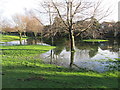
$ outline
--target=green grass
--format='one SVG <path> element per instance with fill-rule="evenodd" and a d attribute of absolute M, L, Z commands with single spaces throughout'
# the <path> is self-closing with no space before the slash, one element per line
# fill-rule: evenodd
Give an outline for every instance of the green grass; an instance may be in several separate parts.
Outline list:
<path fill-rule="evenodd" d="M 3 88 L 118 88 L 118 76 L 119 72 L 115 71 L 111 72 L 99 73 L 96 72 L 79 70 L 80 71 L 65 68 L 60 66 L 45 64 L 39 57 L 40 54 L 45 52 L 55 47 L 48 46 L 30 45 L 20 46 L 20 45 L 18 46 L 2 46 L 2 67 L 3 73 L 2 77 L 3 81 L 2 82 Z"/>
<path fill-rule="evenodd" d="M 1 36 L 0 41 L 1 42 L 8 42 L 13 41 L 20 40 L 19 36 L 15 36 L 7 35 L 0 34 L 0 38 Z M 25 39 L 29 38 L 27 37 L 22 37 L 22 40 Z"/>
<path fill-rule="evenodd" d="M 110 40 L 106 40 L 96 39 L 87 39 L 89 40 L 84 40 L 82 41 L 89 42 L 106 42 Z"/>

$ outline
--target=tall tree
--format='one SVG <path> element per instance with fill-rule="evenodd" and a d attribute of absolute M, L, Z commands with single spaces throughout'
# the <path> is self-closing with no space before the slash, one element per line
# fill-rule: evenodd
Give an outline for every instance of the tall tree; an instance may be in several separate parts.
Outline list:
<path fill-rule="evenodd" d="M 52 28 L 53 19 L 54 13 L 55 13 L 51 2 L 44 2 L 43 4 L 42 2 L 42 6 L 44 9 L 46 14 L 48 14 L 49 20 L 49 27 L 47 35 L 51 37 L 52 44 L 53 46 L 54 33 L 53 29 Z"/>
<path fill-rule="evenodd" d="M 71 51 L 75 51 L 75 47 L 74 34 L 73 24 L 74 24 L 73 20 L 76 14 L 78 16 L 77 14 L 85 10 L 84 9 L 84 8 L 88 8 L 87 9 L 91 7 L 90 5 L 86 3 L 86 7 L 85 5 L 80 5 L 83 3 L 80 1 L 76 3 L 75 4 L 74 0 L 65 0 L 65 2 L 60 2 L 59 4 L 54 2 L 53 0 L 52 3 L 59 17 L 63 23 L 66 27 L 66 29 L 69 33 L 69 35 L 71 43 Z M 63 12 L 64 10 L 64 14 Z"/>
<path fill-rule="evenodd" d="M 6 33 L 15 31 L 12 27 L 11 29 L 11 25 L 9 20 L 5 18 L 2 18 L 1 23 L 0 21 L 0 26 L 1 32 Z"/>
<path fill-rule="evenodd" d="M 33 17 L 31 17 L 28 22 L 27 24 L 27 28 L 29 32 L 33 32 L 36 38 L 37 34 L 42 32 L 43 26 L 39 21 L 37 18 Z"/>
<path fill-rule="evenodd" d="M 100 13 L 104 10 L 99 10 L 99 8 L 101 4 L 101 2 L 96 2 L 98 3 L 92 2 L 86 2 L 86 0 L 63 0 L 59 1 L 51 0 L 51 2 L 45 2 L 45 4 L 43 4 L 44 9 L 45 7 L 46 12 L 42 12 L 38 10 L 41 13 L 48 13 L 50 25 L 49 31 L 50 29 L 51 33 L 55 33 L 51 26 L 52 24 L 52 19 L 54 16 L 54 15 L 60 18 L 60 20 L 63 24 L 64 27 L 65 25 L 64 31 L 68 32 L 69 34 L 70 39 L 71 43 L 71 51 L 75 51 L 75 46 L 74 35 L 74 31 L 78 30 L 80 33 L 78 34 L 82 34 L 81 33 L 86 31 L 90 29 L 89 28 L 95 24 L 93 24 L 94 22 L 94 18 L 99 16 L 101 15 Z M 77 21 L 82 21 L 83 23 L 87 22 L 89 23 L 87 23 L 85 28 L 80 28 L 82 27 L 78 26 L 75 25 Z M 108 14 L 109 8 L 103 15 L 102 13 L 102 17 L 99 17 L 99 21 L 100 20 L 105 17 L 109 15 Z M 54 26 L 55 22 L 53 25 Z M 59 30 L 58 31 L 59 33 Z"/>
<path fill-rule="evenodd" d="M 97 2 L 96 4 L 91 2 L 87 2 L 84 0 L 67 0 L 59 2 L 54 2 L 56 1 L 51 0 L 51 2 L 57 14 L 65 26 L 66 27 L 66 31 L 69 32 L 69 35 L 71 43 L 71 51 L 75 51 L 75 46 L 74 35 L 74 31 L 76 30 L 80 30 L 78 31 L 83 32 L 90 29 L 89 28 L 94 25 L 94 18 L 100 14 L 99 11 L 101 10 L 98 10 L 101 3 L 102 2 Z M 83 23 L 87 21 L 88 22 L 85 28 L 81 28 L 81 27 L 76 28 L 75 25 L 76 21 L 82 21 Z M 107 12 L 101 17 L 98 19 L 102 19 L 102 18 L 107 16 L 109 14 L 107 13 L 108 11 L 107 9 Z"/>
<path fill-rule="evenodd" d="M 22 36 L 22 32 L 25 32 L 26 28 L 27 22 L 26 16 L 17 14 L 16 15 L 12 17 L 15 24 L 16 29 L 19 34 L 20 39 L 21 41 Z"/>

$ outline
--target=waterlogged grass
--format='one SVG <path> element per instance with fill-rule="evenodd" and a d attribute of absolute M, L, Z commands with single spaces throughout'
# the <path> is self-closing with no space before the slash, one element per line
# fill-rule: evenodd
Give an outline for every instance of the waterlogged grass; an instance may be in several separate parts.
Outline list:
<path fill-rule="evenodd" d="M 78 70 L 80 71 L 69 69 L 67 69 L 60 66 L 52 65 L 43 63 L 43 61 L 39 58 L 39 54 L 43 53 L 55 47 L 48 46 L 30 45 L 26 45 L 24 46 L 3 46 L 2 49 L 3 54 L 2 55 L 2 61 L 3 71 L 2 75 L 3 83 L 2 81 L 3 88 L 118 88 L 118 76 L 119 72 L 116 71 L 103 73 L 97 73 L 97 72 Z"/>
<path fill-rule="evenodd" d="M 0 34 L 0 42 L 6 42 L 13 41 L 20 40 L 19 36 L 15 36 L 7 35 Z M 22 40 L 25 39 L 29 38 L 27 37 L 22 37 Z"/>
<path fill-rule="evenodd" d="M 110 40 L 106 40 L 96 39 L 87 39 L 89 40 L 84 40 L 82 41 L 89 42 L 106 42 Z"/>

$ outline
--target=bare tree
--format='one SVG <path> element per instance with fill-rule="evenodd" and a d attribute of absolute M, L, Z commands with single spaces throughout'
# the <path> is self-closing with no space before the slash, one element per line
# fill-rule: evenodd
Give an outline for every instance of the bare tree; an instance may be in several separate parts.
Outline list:
<path fill-rule="evenodd" d="M 52 32 L 54 36 L 60 34 L 64 34 L 62 33 L 66 34 L 69 32 L 66 32 L 66 27 L 62 21 L 59 17 L 55 17 L 54 20 L 53 24 L 52 25 L 52 31 L 54 32 Z"/>
<path fill-rule="evenodd" d="M 29 18 L 27 25 L 27 31 L 29 32 L 33 32 L 36 39 L 37 34 L 39 33 L 41 36 L 41 41 L 42 43 L 43 34 L 43 30 L 44 26 L 42 22 L 41 23 L 41 19 L 38 15 L 37 17 L 36 11 L 35 13 L 34 10 L 29 10 L 25 9 L 25 13 Z"/>
<path fill-rule="evenodd" d="M 4 18 L 3 18 L 0 23 L 1 32 L 6 33 L 10 32 L 14 32 L 15 30 L 12 28 L 11 27 L 10 21 L 8 19 Z"/>
<path fill-rule="evenodd" d="M 69 35 L 71 43 L 71 51 L 75 51 L 74 33 L 74 31 L 79 30 L 81 35 L 82 32 L 84 32 L 90 29 L 94 24 L 94 18 L 98 16 L 99 14 L 99 20 L 100 20 L 105 17 L 109 15 L 108 13 L 109 9 L 105 12 L 107 13 L 104 13 L 102 17 L 100 17 L 100 9 L 99 9 L 101 2 L 94 3 L 92 2 L 85 2 L 85 0 L 67 0 L 59 2 L 54 2 L 56 1 L 51 0 L 51 2 L 55 10 L 55 11 L 59 17 L 66 28 L 65 30 L 69 33 Z M 86 27 L 82 28 L 79 26 L 75 25 L 77 21 L 82 21 L 82 23 L 88 22 L 86 23 Z"/>
<path fill-rule="evenodd" d="M 60 20 L 65 28 L 64 27 L 64 31 L 69 33 L 69 35 L 71 43 L 71 51 L 75 51 L 75 46 L 74 33 L 75 31 L 79 31 L 78 35 L 79 34 L 80 34 L 87 31 L 88 30 L 94 25 L 94 18 L 96 18 L 96 17 L 100 20 L 105 17 L 109 15 L 109 13 L 108 15 L 109 9 L 100 16 L 103 11 L 99 8 L 101 4 L 101 2 L 86 2 L 86 0 L 63 0 L 58 2 L 57 0 L 55 3 L 55 0 L 51 0 L 51 2 L 45 2 L 45 4 L 43 4 L 43 6 L 46 11 L 47 12 L 42 12 L 38 10 L 41 13 L 48 13 L 50 25 L 49 30 L 51 34 L 54 33 L 54 34 L 58 31 L 54 31 L 51 26 L 52 26 L 52 19 L 54 15 L 60 18 Z M 86 24 L 85 27 L 78 26 L 75 24 L 79 21 L 83 21 L 81 22 Z M 53 26 L 55 26 L 55 23 L 53 23 Z"/>
<path fill-rule="evenodd" d="M 69 33 L 69 35 L 71 43 L 71 51 L 75 51 L 75 47 L 74 36 L 74 30 L 73 26 L 75 22 L 76 16 L 78 18 L 80 14 L 78 13 L 81 13 L 86 12 L 84 11 L 90 8 L 91 8 L 91 3 L 85 2 L 87 3 L 80 1 L 75 2 L 74 0 L 65 0 L 65 2 L 63 2 L 59 3 L 59 4 L 54 2 L 53 0 L 52 3 L 59 17 L 62 21 L 63 23 L 66 27 L 66 31 L 70 32 Z M 63 12 L 64 10 L 64 14 Z"/>
<path fill-rule="evenodd" d="M 29 32 L 33 32 L 35 36 L 36 37 L 38 33 L 41 33 L 43 28 L 43 26 L 40 22 L 36 17 L 31 17 L 28 22 L 27 24 L 27 28 Z"/>
<path fill-rule="evenodd" d="M 20 39 L 21 41 L 22 37 L 22 32 L 25 32 L 27 23 L 27 19 L 26 16 L 17 14 L 16 15 L 12 17 L 15 24 L 15 27 L 18 33 L 19 33 Z"/>
<path fill-rule="evenodd" d="M 42 7 L 43 9 L 44 10 L 35 9 L 35 11 L 37 11 L 40 15 L 43 14 L 48 16 L 48 21 L 49 25 L 46 26 L 44 30 L 45 32 L 44 33 L 44 37 L 51 37 L 52 43 L 53 45 L 53 40 L 55 33 L 53 32 L 56 32 L 52 29 L 53 19 L 55 15 L 55 11 L 51 2 L 48 2 L 44 1 L 43 3 L 39 3 L 39 7 Z M 45 30 L 48 26 L 49 28 L 46 30 Z"/>

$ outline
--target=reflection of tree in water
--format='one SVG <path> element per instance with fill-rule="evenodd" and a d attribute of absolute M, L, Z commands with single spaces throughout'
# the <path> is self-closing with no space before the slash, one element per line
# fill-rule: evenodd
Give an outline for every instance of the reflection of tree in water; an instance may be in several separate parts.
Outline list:
<path fill-rule="evenodd" d="M 98 47 L 93 47 L 95 48 L 91 48 L 91 50 L 89 52 L 89 56 L 92 57 L 96 55 L 98 51 Z"/>
<path fill-rule="evenodd" d="M 65 47 L 66 51 L 70 51 L 70 41 L 69 40 L 65 42 Z"/>
<path fill-rule="evenodd" d="M 55 61 L 57 61 L 59 56 L 61 52 L 61 50 L 59 51 L 60 50 L 56 51 L 55 49 L 50 51 L 50 57 L 49 55 L 50 59 L 50 64 L 55 63 Z M 54 59 L 54 63 L 53 61 Z"/>
<path fill-rule="evenodd" d="M 103 44 L 102 46 L 99 47 L 103 50 L 110 50 L 112 52 L 118 52 L 120 47 L 120 40 L 116 39 L 111 39 L 107 42 L 105 43 L 107 44 Z"/>
<path fill-rule="evenodd" d="M 63 50 L 65 46 L 65 40 L 61 41 L 63 42 L 59 41 L 54 42 L 56 46 L 55 50 L 54 48 L 54 53 L 57 55 L 59 55 Z"/>
<path fill-rule="evenodd" d="M 60 54 L 63 50 L 65 46 L 66 39 L 64 38 L 60 38 L 56 40 L 55 38 L 53 42 L 49 42 L 50 39 L 48 39 L 45 41 L 44 42 L 50 45 L 55 46 L 57 47 L 55 48 L 52 50 L 51 49 L 50 56 L 50 64 L 54 61 L 52 60 L 57 61 Z M 59 39 L 60 39 L 60 40 L 59 41 Z"/>
<path fill-rule="evenodd" d="M 96 55 L 98 51 L 98 45 L 100 44 L 96 43 L 89 43 L 79 42 L 81 43 L 76 43 L 76 47 L 81 50 L 89 50 L 89 56 L 92 57 Z"/>
<path fill-rule="evenodd" d="M 50 64 L 52 64 L 53 58 L 53 50 L 51 50 L 50 57 Z"/>
<path fill-rule="evenodd" d="M 20 41 L 20 45 L 22 45 L 22 39 L 18 40 Z"/>
<path fill-rule="evenodd" d="M 90 50 L 92 48 L 98 47 L 99 45 L 99 43 L 93 43 L 81 42 L 77 43 L 79 42 L 76 42 L 76 47 L 81 50 Z"/>
<path fill-rule="evenodd" d="M 52 57 L 50 58 L 54 58 L 52 59 L 57 60 L 57 56 L 58 58 L 60 54 L 65 48 L 66 51 L 70 51 L 70 41 L 68 40 L 62 39 L 60 40 L 54 41 L 54 45 L 56 45 L 56 48 L 52 50 L 54 51 L 51 51 L 51 52 Z M 90 50 L 89 55 L 90 53 L 90 57 L 94 56 L 94 54 L 95 56 L 98 51 L 98 44 L 86 43 L 80 43 L 76 42 L 76 47 L 81 50 Z M 72 67 L 72 65 L 76 67 L 78 67 L 78 66 L 73 64 L 74 58 L 74 53 L 76 52 L 71 52 L 70 57 L 70 62 L 71 60 L 70 67 Z"/>
<path fill-rule="evenodd" d="M 27 39 L 27 44 L 30 45 L 35 44 L 35 39 Z"/>
<path fill-rule="evenodd" d="M 76 62 L 76 57 L 77 59 L 77 60 L 83 56 L 84 59 L 84 55 L 87 59 L 87 57 L 90 58 L 96 55 L 98 51 L 98 47 L 102 48 L 101 47 L 107 50 L 109 49 L 106 48 L 109 44 L 110 46 L 109 42 L 99 43 L 90 43 L 80 42 L 76 42 L 76 49 L 79 51 L 74 52 L 70 52 L 70 49 L 69 40 L 66 40 L 61 38 L 61 39 L 54 41 L 53 45 L 57 47 L 56 48 L 50 51 L 52 52 L 48 55 L 51 55 L 48 57 L 50 57 L 49 61 L 50 59 L 49 63 L 51 64 L 62 65 L 68 65 L 68 63 L 70 68 L 74 68 L 81 69 L 81 65 L 80 67 Z M 64 50 L 66 54 L 67 53 L 66 55 L 63 55 L 64 53 Z M 69 61 L 63 61 L 67 59 Z M 66 58 L 64 60 L 64 57 L 68 57 Z M 63 50 L 63 53 L 60 52 L 62 52 Z M 86 51 L 88 52 L 85 52 Z M 69 56 L 66 56 L 67 55 Z"/>
<path fill-rule="evenodd" d="M 71 70 L 73 67 L 74 67 L 81 70 L 82 68 L 76 64 L 74 62 L 75 56 L 75 52 L 71 52 L 70 55 L 70 64 L 69 65 Z"/>
<path fill-rule="evenodd" d="M 71 69 L 74 61 L 74 56 L 75 52 L 71 52 L 70 59 L 70 67 Z"/>
<path fill-rule="evenodd" d="M 58 46 L 53 50 L 54 52 L 54 54 L 59 55 L 62 51 L 64 48 L 64 46 Z"/>

